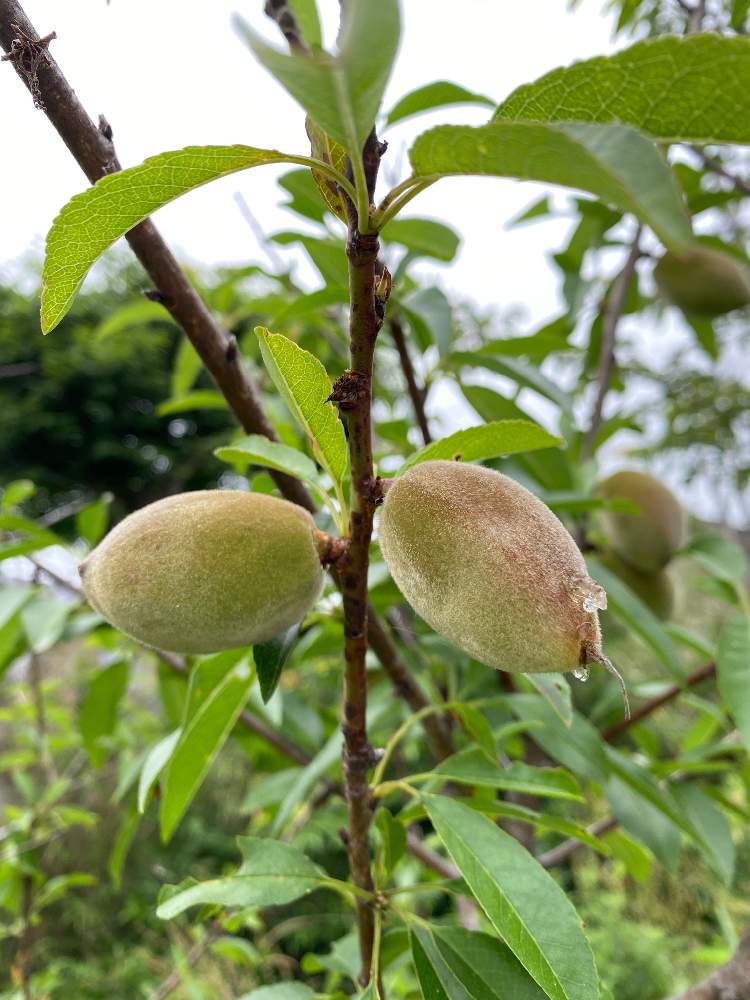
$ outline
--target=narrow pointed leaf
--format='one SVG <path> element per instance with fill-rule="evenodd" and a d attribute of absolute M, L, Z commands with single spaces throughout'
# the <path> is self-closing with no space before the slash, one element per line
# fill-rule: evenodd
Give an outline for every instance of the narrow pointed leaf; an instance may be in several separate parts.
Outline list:
<path fill-rule="evenodd" d="M 214 453 L 220 460 L 237 466 L 244 472 L 249 465 L 256 465 L 281 471 L 308 482 L 317 483 L 317 470 L 315 464 L 303 453 L 279 442 L 273 441 L 262 435 L 249 435 L 230 444 L 216 449 Z"/>
<path fill-rule="evenodd" d="M 257 327 L 256 332 L 264 362 L 273 381 L 300 425 L 310 439 L 316 457 L 337 484 L 341 484 L 347 467 L 347 447 L 343 426 L 333 403 L 327 401 L 333 388 L 321 361 L 284 336 L 271 333 L 263 327 Z"/>
<path fill-rule="evenodd" d="M 443 459 L 472 462 L 516 453 L 562 445 L 561 439 L 550 434 L 538 425 L 530 421 L 518 420 L 503 420 L 460 431 L 429 445 L 409 458 L 400 469 L 400 473 L 418 463 L 430 460 Z"/>
<path fill-rule="evenodd" d="M 440 126 L 419 136 L 409 153 L 415 175 L 433 178 L 454 175 L 491 175 L 549 183 L 586 191 L 615 208 L 632 213 L 651 227 L 668 248 L 679 251 L 689 246 L 693 240 L 689 219 L 678 184 L 663 154 L 648 137 L 628 126 L 571 122 L 548 124 L 519 121 L 498 121 L 476 128 L 469 126 Z"/>
<path fill-rule="evenodd" d="M 455 256 L 460 243 L 460 238 L 454 230 L 442 223 L 427 218 L 403 218 L 399 217 L 391 221 L 381 232 L 383 240 L 401 244 L 416 255 L 432 257 L 449 263 Z"/>
<path fill-rule="evenodd" d="M 277 151 L 237 145 L 193 147 L 163 153 L 145 160 L 142 164 L 104 177 L 93 186 L 70 200 L 55 219 L 47 238 L 41 305 L 42 331 L 47 333 L 54 329 L 67 313 L 89 269 L 108 247 L 155 211 L 184 194 L 213 180 L 257 165 L 290 161 L 289 155 Z"/>
<path fill-rule="evenodd" d="M 157 915 L 162 919 L 170 919 L 192 906 L 202 904 L 240 907 L 282 905 L 309 893 L 326 882 L 326 877 L 320 868 L 294 847 L 268 838 L 244 837 L 238 839 L 244 860 L 236 874 L 199 883 L 170 887 L 174 891 L 158 906 Z"/>
<path fill-rule="evenodd" d="M 719 690 L 723 701 L 735 722 L 742 742 L 746 749 L 750 750 L 750 620 L 744 615 L 737 615 L 725 623 L 720 636 L 717 660 Z"/>
<path fill-rule="evenodd" d="M 584 935 L 580 919 L 564 892 L 552 878 L 520 844 L 491 821 L 460 802 L 437 796 L 424 796 L 425 806 L 439 836 L 493 926 L 529 974 L 551 1000 L 599 1000 L 599 984 L 592 953 Z"/>
<path fill-rule="evenodd" d="M 696 34 L 684 38 L 670 36 L 647 39 L 611 56 L 594 58 L 554 70 L 535 81 L 517 88 L 497 109 L 494 118 L 514 120 L 616 122 L 630 124 L 667 142 L 688 141 L 702 143 L 729 142 L 750 143 L 750 39 L 743 37 L 723 37 L 718 34 Z"/>
<path fill-rule="evenodd" d="M 491 108 L 495 107 L 495 102 L 487 96 L 469 91 L 463 87 L 448 81 L 436 81 L 413 90 L 400 99 L 387 114 L 386 125 L 392 125 L 413 116 L 440 108 L 458 104 L 463 105 L 473 104 Z"/>
<path fill-rule="evenodd" d="M 179 740 L 171 756 L 163 786 L 160 813 L 162 839 L 168 841 L 185 811 L 194 797 L 211 765 L 227 739 L 247 699 L 256 675 L 245 660 L 228 672 L 189 718 L 181 731 Z"/>
<path fill-rule="evenodd" d="M 307 112 L 317 125 L 338 143 L 350 151 L 360 151 L 374 123 L 397 50 L 400 30 L 398 0 L 380 0 L 375 4 L 368 0 L 349 0 L 344 8 L 339 54 L 333 56 L 323 52 L 315 52 L 310 56 L 288 55 L 269 45 L 240 17 L 235 17 L 235 25 L 259 61 Z"/>
<path fill-rule="evenodd" d="M 496 760 L 492 759 L 478 746 L 457 752 L 442 762 L 429 774 L 433 776 L 439 775 L 447 781 L 495 788 L 538 796 L 583 801 L 580 788 L 576 780 L 565 770 L 558 768 L 533 767 L 520 762 L 514 762 L 503 768 Z"/>
<path fill-rule="evenodd" d="M 257 644 L 252 648 L 263 702 L 267 703 L 275 692 L 280 679 L 283 667 L 295 643 L 299 633 L 299 623 L 264 643 Z"/>

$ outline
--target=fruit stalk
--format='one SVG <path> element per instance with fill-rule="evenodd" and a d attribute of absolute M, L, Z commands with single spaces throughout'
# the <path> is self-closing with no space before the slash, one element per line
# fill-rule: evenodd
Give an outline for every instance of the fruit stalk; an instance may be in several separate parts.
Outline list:
<path fill-rule="evenodd" d="M 344 734 L 343 767 L 349 821 L 347 842 L 352 878 L 356 885 L 369 891 L 373 889 L 368 832 L 371 819 L 371 808 L 368 772 L 374 761 L 374 754 L 368 740 L 366 722 L 367 696 L 366 659 L 368 622 L 367 617 L 369 550 L 378 491 L 373 469 L 371 413 L 373 361 L 375 342 L 383 321 L 382 267 L 378 260 L 379 244 L 377 235 L 360 233 L 353 211 L 350 218 L 346 251 L 348 263 L 350 300 L 350 369 L 335 383 L 332 398 L 347 416 L 351 476 L 350 517 L 350 544 L 341 568 L 345 639 Z M 375 924 L 373 910 L 367 902 L 357 900 L 362 984 L 368 983 L 372 964 Z M 368 187 L 373 187 L 382 148 L 373 131 L 365 146 L 363 157 L 368 173 Z"/>

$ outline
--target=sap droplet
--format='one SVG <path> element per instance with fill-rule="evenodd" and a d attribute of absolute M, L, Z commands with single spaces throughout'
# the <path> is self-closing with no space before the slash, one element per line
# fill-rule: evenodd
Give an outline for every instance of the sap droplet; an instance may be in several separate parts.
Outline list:
<path fill-rule="evenodd" d="M 575 668 L 572 672 L 574 677 L 578 680 L 585 683 L 588 679 L 590 674 L 590 670 L 588 666 L 583 663 Z"/>
<path fill-rule="evenodd" d="M 587 613 L 592 613 L 599 610 L 605 610 L 607 607 L 607 598 L 606 593 L 602 587 L 589 577 L 584 577 L 577 582 L 579 592 L 582 596 L 582 608 Z"/>

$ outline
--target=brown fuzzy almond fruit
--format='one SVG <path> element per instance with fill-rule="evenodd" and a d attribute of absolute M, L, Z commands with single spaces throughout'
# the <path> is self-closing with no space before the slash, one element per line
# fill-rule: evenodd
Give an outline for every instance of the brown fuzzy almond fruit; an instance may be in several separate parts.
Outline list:
<path fill-rule="evenodd" d="M 687 535 L 687 516 L 680 503 L 667 487 L 649 474 L 625 469 L 603 481 L 595 488 L 598 495 L 607 499 L 623 499 L 633 502 L 639 513 L 623 513 L 603 510 L 598 519 L 610 547 L 625 563 L 642 572 L 653 573 L 664 568 L 678 549 L 685 543 Z"/>
<path fill-rule="evenodd" d="M 427 461 L 414 466 L 393 481 L 386 493 L 379 533 L 381 549 L 394 579 L 407 601 L 432 628 L 473 657 L 491 667 L 510 672 L 551 672 L 576 670 L 591 662 L 604 662 L 597 610 L 607 605 L 603 590 L 589 578 L 584 560 L 572 537 L 554 514 L 529 491 L 509 477 L 480 466 L 448 461 Z"/>
<path fill-rule="evenodd" d="M 669 251 L 659 260 L 654 270 L 655 281 L 665 297 L 687 313 L 711 317 L 719 316 L 750 304 L 750 269 L 740 260 L 730 255 L 709 247 L 699 246 L 679 255 Z"/>
<path fill-rule="evenodd" d="M 80 567 L 87 599 L 111 624 L 148 646 L 185 653 L 206 653 L 267 641 L 301 619 L 320 596 L 324 577 L 317 546 L 318 534 L 310 514 L 299 506 L 264 494 L 235 491 L 210 490 L 190 492 L 163 499 L 128 516 L 111 531 Z"/>

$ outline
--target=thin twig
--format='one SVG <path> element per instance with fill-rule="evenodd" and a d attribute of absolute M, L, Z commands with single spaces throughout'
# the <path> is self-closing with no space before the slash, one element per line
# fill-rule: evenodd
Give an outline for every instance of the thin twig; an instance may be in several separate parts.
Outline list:
<path fill-rule="evenodd" d="M 276 439 L 275 430 L 263 411 L 259 391 L 246 372 L 235 340 L 218 323 L 188 279 L 152 222 L 147 220 L 128 232 L 126 239 L 157 288 L 158 298 L 187 335 L 245 431 Z M 38 94 L 47 116 L 92 184 L 104 176 L 120 169 L 108 123 L 101 119 L 99 129 L 90 118 L 55 61 L 45 49 L 45 58 L 34 65 L 33 75 L 29 73 L 26 60 L 17 55 L 23 48 L 40 44 L 39 36 L 17 0 L 0 0 L 0 45 L 9 55 L 17 53 L 12 64 L 31 93 Z M 300 480 L 272 470 L 273 476 L 285 497 L 313 511 L 313 502 Z"/>
<path fill-rule="evenodd" d="M 432 439 L 424 407 L 425 391 L 418 385 L 412 361 L 409 354 L 403 327 L 398 318 L 394 317 L 390 320 L 389 325 L 390 332 L 399 355 L 401 365 L 414 411 L 422 436 L 425 445 L 431 444 Z"/>
<path fill-rule="evenodd" d="M 641 254 L 639 243 L 642 228 L 639 224 L 623 268 L 614 280 L 604 308 L 602 328 L 602 341 L 596 393 L 588 428 L 582 446 L 582 459 L 587 459 L 593 452 L 594 444 L 602 422 L 604 401 L 608 392 L 615 363 L 616 333 L 625 306 L 628 290 Z"/>
<path fill-rule="evenodd" d="M 550 869 L 567 861 L 572 855 L 585 846 L 584 842 L 575 838 L 570 838 L 548 851 L 538 856 L 537 860 L 543 868 Z M 618 821 L 612 817 L 607 817 L 596 822 L 587 828 L 588 833 L 598 838 L 618 825 Z"/>

